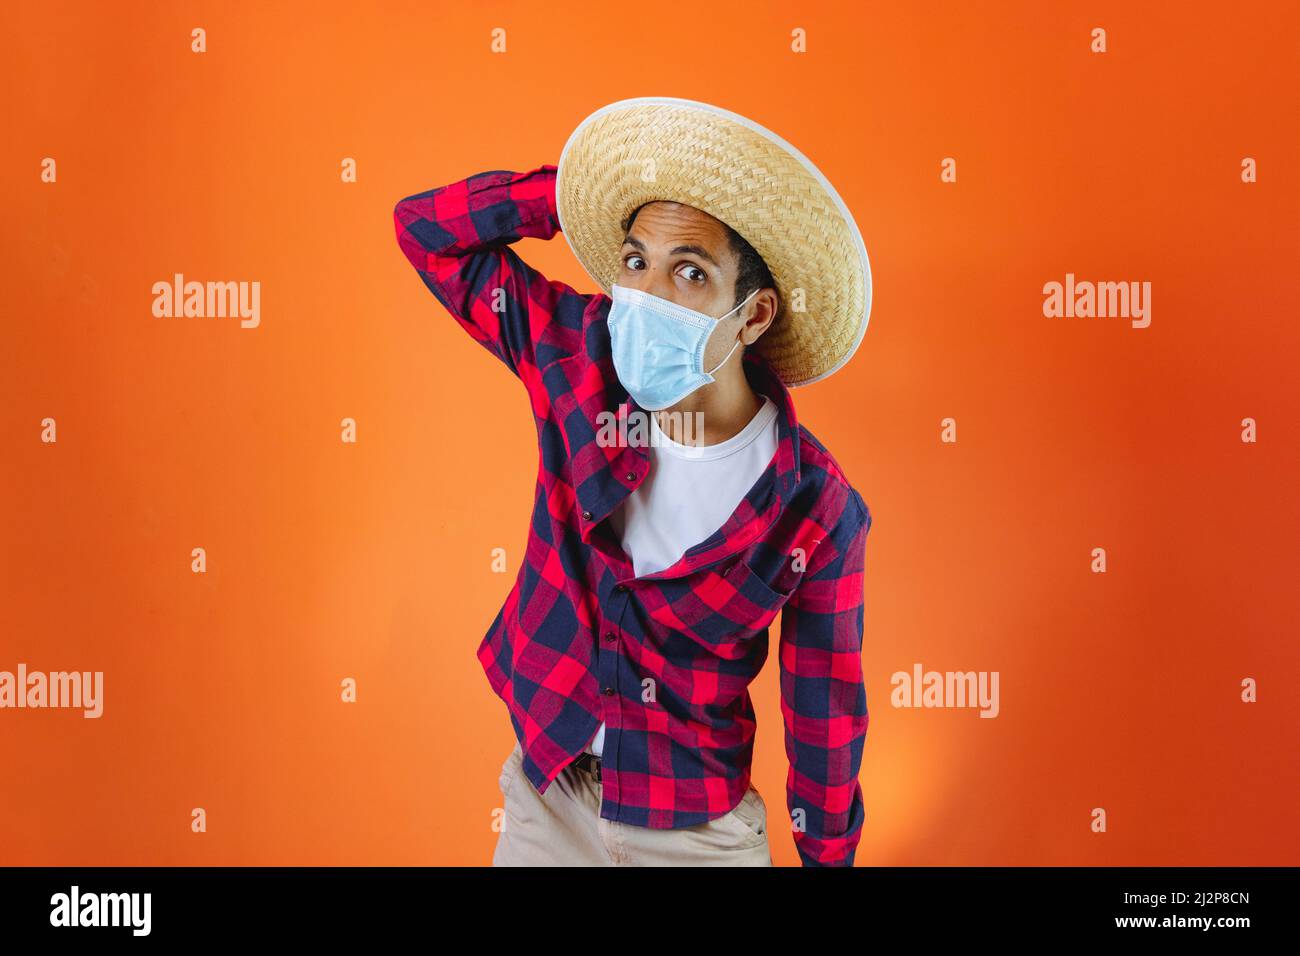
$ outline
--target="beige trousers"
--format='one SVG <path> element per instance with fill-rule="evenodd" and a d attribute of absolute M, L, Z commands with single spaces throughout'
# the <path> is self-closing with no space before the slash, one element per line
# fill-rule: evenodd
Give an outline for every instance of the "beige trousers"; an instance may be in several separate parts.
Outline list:
<path fill-rule="evenodd" d="M 610 821 L 599 816 L 603 786 L 591 774 L 570 764 L 552 781 L 545 794 L 540 794 L 522 771 L 522 750 L 517 741 L 501 770 L 499 785 L 505 803 L 492 866 L 773 866 L 767 836 L 765 803 L 753 786 L 734 810 L 707 822 L 679 829 L 655 829 Z"/>

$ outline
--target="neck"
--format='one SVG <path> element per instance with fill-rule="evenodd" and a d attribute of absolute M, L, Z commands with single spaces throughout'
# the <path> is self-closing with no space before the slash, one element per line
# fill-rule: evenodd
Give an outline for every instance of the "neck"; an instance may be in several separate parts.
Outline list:
<path fill-rule="evenodd" d="M 658 426 L 672 441 L 693 445 L 713 445 L 723 442 L 742 431 L 762 407 L 763 399 L 751 386 L 743 369 L 743 354 L 739 351 L 715 373 L 715 381 L 704 385 L 678 403 L 655 413 Z"/>

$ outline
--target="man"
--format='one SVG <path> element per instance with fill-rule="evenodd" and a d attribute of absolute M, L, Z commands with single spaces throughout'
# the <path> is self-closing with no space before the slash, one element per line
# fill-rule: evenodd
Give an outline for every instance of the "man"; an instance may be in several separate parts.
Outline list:
<path fill-rule="evenodd" d="M 525 556 L 513 588 L 477 651 L 490 684 L 508 708 L 517 741 L 500 774 L 506 819 L 493 857 L 496 865 L 770 865 L 765 802 L 749 781 L 756 718 L 747 689 L 768 656 L 768 628 L 780 612 L 779 669 L 787 757 L 786 803 L 795 846 L 805 866 L 852 866 L 864 818 L 859 773 L 868 717 L 861 663 L 865 545 L 871 514 L 830 454 L 796 419 L 788 388 L 821 379 L 844 365 L 860 343 L 870 308 L 870 272 L 861 236 L 839 197 L 809 161 L 782 140 L 743 117 L 692 101 L 646 97 L 614 103 L 587 118 L 570 137 L 557 167 L 490 172 L 402 199 L 394 211 L 399 245 L 430 291 L 465 330 L 520 378 L 530 398 L 540 449 L 539 477 Z M 607 294 L 585 294 L 536 273 L 508 245 L 521 237 L 552 238 L 561 226 L 574 252 Z"/>

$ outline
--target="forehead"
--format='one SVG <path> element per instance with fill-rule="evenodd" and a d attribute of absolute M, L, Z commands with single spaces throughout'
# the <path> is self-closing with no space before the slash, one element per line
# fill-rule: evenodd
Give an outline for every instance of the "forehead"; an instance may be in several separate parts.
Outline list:
<path fill-rule="evenodd" d="M 729 249 L 729 240 L 724 225 L 714 217 L 692 206 L 670 201 L 653 201 L 641 207 L 628 233 L 648 245 L 674 243 L 684 241 L 702 245 L 724 252 Z"/>

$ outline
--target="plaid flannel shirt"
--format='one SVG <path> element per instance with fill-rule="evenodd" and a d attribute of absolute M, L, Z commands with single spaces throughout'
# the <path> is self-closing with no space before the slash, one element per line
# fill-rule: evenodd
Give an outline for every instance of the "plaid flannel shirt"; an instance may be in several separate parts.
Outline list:
<path fill-rule="evenodd" d="M 744 367 L 752 386 L 778 404 L 778 448 L 775 458 L 722 527 L 661 572 L 638 577 L 606 519 L 644 479 L 650 466 L 646 446 L 609 441 L 611 415 L 634 436 L 639 409 L 615 376 L 606 321 L 611 299 L 548 280 L 521 260 L 509 244 L 522 237 L 551 238 L 558 232 L 554 165 L 523 173 L 491 171 L 402 199 L 394 210 L 398 245 L 432 294 L 462 327 L 522 381 L 530 400 L 540 448 L 536 493 L 525 552 L 515 583 L 476 652 L 493 690 L 504 702 L 523 750 L 523 771 L 540 793 L 582 752 L 604 720 L 602 818 L 651 828 L 678 828 L 699 824 L 734 809 L 749 788 L 756 719 L 747 688 L 766 661 L 770 623 L 781 615 L 778 657 L 788 771 L 785 793 L 795 844 L 804 866 L 852 866 L 865 817 L 858 774 L 869 720 L 862 669 L 865 540 L 872 520 L 867 507 L 825 448 L 796 419 L 789 393 L 763 359 L 747 352 Z"/>

